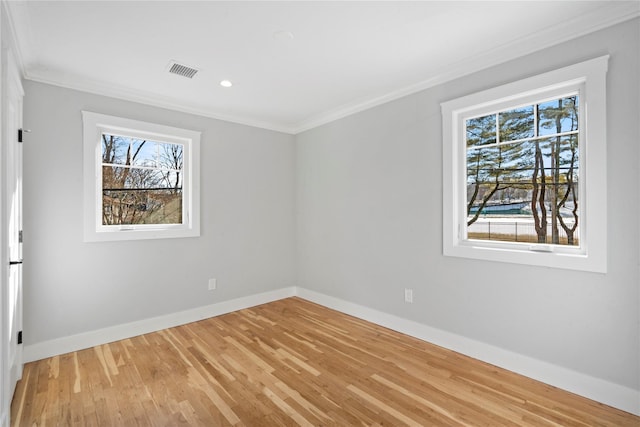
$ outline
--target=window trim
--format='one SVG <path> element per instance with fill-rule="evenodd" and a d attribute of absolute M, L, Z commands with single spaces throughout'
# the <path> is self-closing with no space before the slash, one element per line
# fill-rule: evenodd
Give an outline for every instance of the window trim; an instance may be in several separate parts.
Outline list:
<path fill-rule="evenodd" d="M 91 242 L 193 237 L 200 237 L 200 173 L 199 168 L 201 132 L 86 111 L 82 111 L 83 127 L 84 217 L 84 242 Z M 183 185 L 183 224 L 144 224 L 116 227 L 103 225 L 101 216 L 102 206 L 102 152 L 101 137 L 102 133 L 109 133 L 156 140 L 160 142 L 184 144 L 183 159 L 184 164 Z"/>
<path fill-rule="evenodd" d="M 443 255 L 448 256 L 604 273 L 607 271 L 607 241 L 606 104 L 606 76 L 609 56 L 607 55 L 441 103 L 443 126 Z M 466 204 L 466 149 L 464 128 L 466 118 L 472 116 L 471 112 L 498 110 L 515 105 L 524 100 L 572 90 L 580 86 L 581 117 L 580 130 L 580 198 L 581 202 L 580 245 L 579 249 L 564 246 L 476 240 L 466 239 Z"/>

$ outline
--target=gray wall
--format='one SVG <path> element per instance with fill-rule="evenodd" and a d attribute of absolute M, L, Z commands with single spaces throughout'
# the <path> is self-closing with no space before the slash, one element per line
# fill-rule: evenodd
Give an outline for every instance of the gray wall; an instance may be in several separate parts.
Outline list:
<path fill-rule="evenodd" d="M 424 324 L 638 390 L 640 386 L 639 271 L 638 183 L 639 139 L 639 20 L 631 21 L 456 80 L 300 134 L 297 138 L 297 278 L 299 286 Z M 447 257 L 442 256 L 442 140 L 440 102 L 605 54 L 611 54 L 608 81 L 608 224 L 588 224 L 592 227 L 608 227 L 609 266 L 607 275 Z M 414 288 L 414 304 L 404 304 L 403 288 Z"/>
<path fill-rule="evenodd" d="M 31 344 L 166 314 L 294 285 L 294 136 L 283 134 L 27 81 L 24 116 L 25 128 L 32 129 L 24 146 L 24 226 L 25 230 L 24 307 L 25 344 Z M 81 109 L 91 111 L 201 131 L 201 238 L 92 243 L 83 243 L 83 175 L 82 154 L 83 150 Z M 218 291 L 207 291 L 207 280 L 211 277 L 218 278 Z"/>

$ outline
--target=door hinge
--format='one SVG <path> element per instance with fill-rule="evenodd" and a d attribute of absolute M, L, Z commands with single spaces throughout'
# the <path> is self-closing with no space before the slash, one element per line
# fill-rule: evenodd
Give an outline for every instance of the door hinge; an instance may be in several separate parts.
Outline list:
<path fill-rule="evenodd" d="M 23 331 L 19 331 L 17 337 L 17 344 L 22 344 L 23 342 Z"/>
<path fill-rule="evenodd" d="M 18 128 L 18 142 L 21 143 L 23 142 L 23 133 L 27 133 L 31 132 L 31 130 L 25 129 L 20 128 L 19 130 Z"/>
<path fill-rule="evenodd" d="M 20 230 L 19 232 L 18 239 L 19 243 L 23 243 L 23 230 Z"/>

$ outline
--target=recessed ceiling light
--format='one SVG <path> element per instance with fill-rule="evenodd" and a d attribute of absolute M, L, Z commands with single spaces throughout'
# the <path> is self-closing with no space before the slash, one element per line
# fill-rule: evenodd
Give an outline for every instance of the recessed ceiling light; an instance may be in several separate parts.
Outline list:
<path fill-rule="evenodd" d="M 223 80 L 219 82 L 220 86 L 227 88 L 231 87 L 233 85 L 231 81 L 227 80 Z"/>

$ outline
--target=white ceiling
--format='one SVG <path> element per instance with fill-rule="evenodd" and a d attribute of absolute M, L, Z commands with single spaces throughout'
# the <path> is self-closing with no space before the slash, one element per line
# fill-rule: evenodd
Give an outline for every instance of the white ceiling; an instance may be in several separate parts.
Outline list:
<path fill-rule="evenodd" d="M 24 1 L 8 3 L 25 78 L 280 131 L 295 133 L 442 82 L 640 15 L 640 2 L 589 1 L 471 2 L 446 1 L 402 2 L 317 2 L 109 1 Z M 201 70 L 192 80 L 167 73 L 167 66 L 172 59 Z M 227 78 L 235 84 L 225 89 L 218 83 Z"/>

